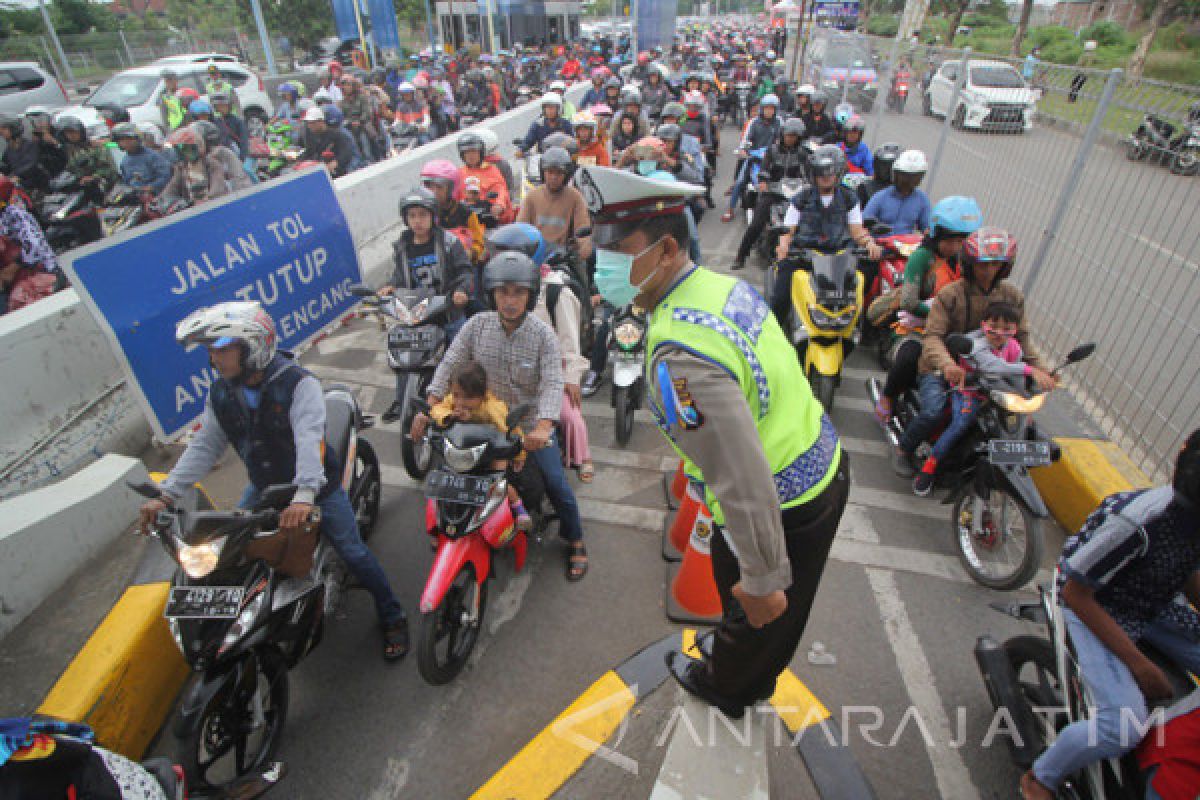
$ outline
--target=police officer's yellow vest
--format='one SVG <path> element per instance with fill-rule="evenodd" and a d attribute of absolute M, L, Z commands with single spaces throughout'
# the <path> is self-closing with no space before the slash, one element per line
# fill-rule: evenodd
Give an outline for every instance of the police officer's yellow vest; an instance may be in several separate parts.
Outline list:
<path fill-rule="evenodd" d="M 654 355 L 662 346 L 678 347 L 723 367 L 738 383 L 748 403 L 773 474 L 782 509 L 809 502 L 831 482 L 841 457 L 841 447 L 835 429 L 812 393 L 795 352 L 762 297 L 745 282 L 697 267 L 665 297 L 651 313 L 647 337 L 647 379 L 649 406 L 663 432 L 683 460 L 686 474 L 693 480 L 703 485 L 703 474 L 675 444 L 675 429 L 669 426 L 653 365 Z M 717 524 L 724 524 L 723 514 L 713 493 L 705 486 L 706 501 Z M 703 397 L 695 397 L 696 407 L 703 414 Z M 717 420 L 705 419 L 703 424 L 720 424 Z"/>
<path fill-rule="evenodd" d="M 181 125 L 185 117 L 185 113 L 180 100 L 172 95 L 166 93 L 161 97 L 161 102 L 166 112 L 166 117 L 165 121 L 168 127 L 169 131 L 173 131 Z"/>

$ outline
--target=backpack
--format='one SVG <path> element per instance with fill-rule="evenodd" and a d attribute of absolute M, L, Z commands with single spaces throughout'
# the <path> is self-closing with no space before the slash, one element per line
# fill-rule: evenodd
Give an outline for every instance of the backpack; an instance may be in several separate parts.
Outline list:
<path fill-rule="evenodd" d="M 589 355 L 594 337 L 594 321 L 592 311 L 591 294 L 570 268 L 564 267 L 554 267 L 554 271 L 563 276 L 564 283 L 549 283 L 545 284 L 547 310 L 553 325 L 557 328 L 556 308 L 563 289 L 567 289 L 575 295 L 580 305 L 579 336 L 581 354 Z"/>

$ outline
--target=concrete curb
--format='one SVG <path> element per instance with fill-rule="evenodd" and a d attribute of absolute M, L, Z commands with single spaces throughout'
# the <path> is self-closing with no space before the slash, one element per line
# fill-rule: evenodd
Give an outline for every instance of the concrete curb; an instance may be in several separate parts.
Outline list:
<path fill-rule="evenodd" d="M 1079 530 L 1087 516 L 1097 507 L 1103 498 L 1113 493 L 1151 486 L 1151 480 L 1111 441 L 1064 437 L 1054 439 L 1062 450 L 1061 460 L 1049 466 L 1031 470 L 1033 479 L 1052 514 L 1061 527 L 1071 536 Z"/>

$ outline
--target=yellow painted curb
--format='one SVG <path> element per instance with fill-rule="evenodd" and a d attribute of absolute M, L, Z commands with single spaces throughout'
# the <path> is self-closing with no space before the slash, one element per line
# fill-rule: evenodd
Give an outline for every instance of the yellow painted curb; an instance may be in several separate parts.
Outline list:
<path fill-rule="evenodd" d="M 584 692 L 551 724 L 544 729 L 472 796 L 472 800 L 536 800 L 549 797 L 561 787 L 613 733 L 638 699 L 615 671 L 609 671 Z"/>
<path fill-rule="evenodd" d="M 65 671 L 38 710 L 42 714 L 89 724 L 94 729 L 100 744 L 134 759 L 140 759 L 174 705 L 176 698 L 190 671 L 171 635 L 162 613 L 171 586 L 168 582 L 129 586 Z"/>
<path fill-rule="evenodd" d="M 1031 470 L 1032 477 L 1053 516 L 1070 536 L 1078 531 L 1087 517 L 1099 504 L 1103 498 L 1113 493 L 1151 486 L 1150 479 L 1135 466 L 1119 447 L 1109 441 L 1072 438 L 1055 438 L 1056 443 L 1061 447 L 1062 457 L 1057 463 Z"/>
<path fill-rule="evenodd" d="M 795 734 L 813 724 L 821 722 L 830 717 L 830 712 L 797 677 L 790 669 L 786 669 L 777 678 L 776 689 L 769 701 L 790 732 Z"/>

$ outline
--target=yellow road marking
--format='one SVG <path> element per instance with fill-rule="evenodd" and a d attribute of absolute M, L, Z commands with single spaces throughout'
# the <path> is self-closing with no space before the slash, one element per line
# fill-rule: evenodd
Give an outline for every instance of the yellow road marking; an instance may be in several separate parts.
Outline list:
<path fill-rule="evenodd" d="M 823 721 L 830 716 L 830 712 L 796 676 L 789 668 L 777 677 L 776 690 L 770 701 L 776 712 L 793 734 L 809 726 Z"/>
<path fill-rule="evenodd" d="M 615 671 L 608 671 L 584 692 L 552 723 L 544 729 L 482 787 L 472 795 L 472 800 L 539 800 L 549 797 L 560 788 L 615 731 L 637 699 Z"/>

